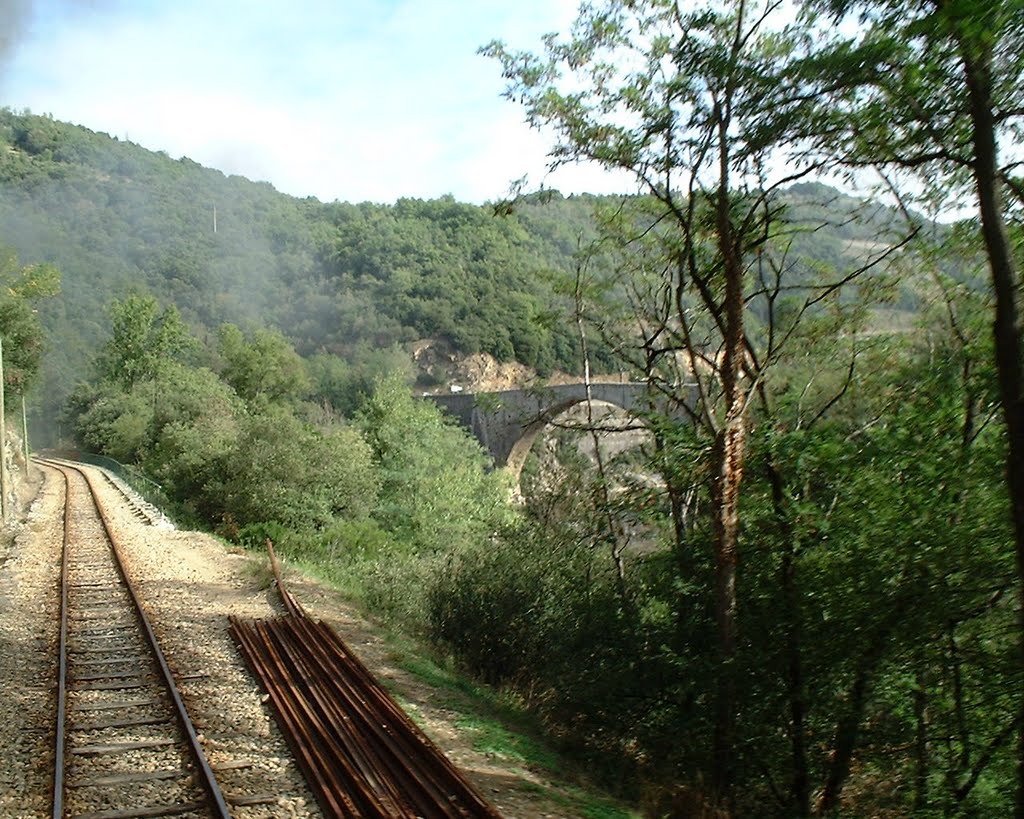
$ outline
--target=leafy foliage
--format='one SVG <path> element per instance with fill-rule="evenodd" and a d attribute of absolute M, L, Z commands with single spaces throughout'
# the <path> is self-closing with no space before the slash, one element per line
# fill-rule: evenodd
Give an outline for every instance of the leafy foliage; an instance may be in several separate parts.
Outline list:
<path fill-rule="evenodd" d="M 637 173 L 646 195 L 610 198 L 528 195 L 492 208 L 404 199 L 392 206 L 301 201 L 42 117 L 0 113 L 0 217 L 29 259 L 57 259 L 72 272 L 64 301 L 43 309 L 66 363 L 97 349 L 97 381 L 73 390 L 67 413 L 82 444 L 147 467 L 191 517 L 254 546 L 269 536 L 392 622 L 436 640 L 481 679 L 512 689 L 560 736 L 656 815 L 704 815 L 712 801 L 736 815 L 1008 815 L 1023 676 L 1016 640 L 1021 614 L 1003 469 L 1006 444 L 976 222 L 945 229 L 906 211 L 856 201 L 809 179 L 785 188 L 770 180 L 778 149 L 788 153 L 791 183 L 832 149 L 837 168 L 935 160 L 942 172 L 925 193 L 963 192 L 971 166 L 964 100 L 941 90 L 962 56 L 945 35 L 984 47 L 984 31 L 996 31 L 1000 121 L 1019 119 L 1019 7 L 967 3 L 805 2 L 804 11 L 866 12 L 863 43 L 827 38 L 831 53 L 815 53 L 809 13 L 794 26 L 729 37 L 768 20 L 775 6 L 733 1 L 715 7 L 611 0 L 587 5 L 568 39 L 548 38 L 542 57 L 490 45 L 533 121 L 557 126 L 553 163 L 589 158 Z M 473 441 L 411 395 L 407 342 L 425 335 L 537 367 L 574 369 L 585 336 L 591 366 L 639 373 L 650 392 L 647 441 L 640 450 L 592 463 L 568 433 L 525 469 L 522 507 Z M 723 652 L 721 514 L 718 429 L 742 413 L 746 465 L 735 492 L 732 646 Z M 718 701 L 725 685 L 733 703 L 728 777 L 720 777 Z M 101 297 L 141 281 L 147 294 L 113 302 L 113 339 L 104 347 Z M 1019 241 L 1019 203 L 1009 198 L 1010 236 Z M 1019 198 L 1013 165 L 1004 166 L 1000 185 Z M 197 201 L 217 206 L 217 231 Z"/>
<path fill-rule="evenodd" d="M 251 402 L 277 402 L 302 396 L 309 390 L 309 382 L 304 363 L 280 332 L 257 329 L 248 340 L 237 326 L 229 324 L 219 328 L 219 354 L 224 363 L 221 376 L 243 400 Z"/>
<path fill-rule="evenodd" d="M 56 268 L 47 264 L 32 264 L 21 267 L 16 254 L 10 247 L 0 247 L 0 335 L 4 342 L 4 383 L 23 396 L 37 376 L 44 353 L 44 333 L 34 306 L 39 300 L 54 297 L 60 292 L 60 275 Z"/>
<path fill-rule="evenodd" d="M 40 310 L 40 318 L 55 342 L 48 363 L 51 374 L 46 408 L 52 414 L 106 337 L 106 306 L 131 290 L 170 306 L 205 340 L 225 324 L 262 328 L 260 334 L 279 332 L 302 355 L 322 354 L 365 359 L 365 349 L 391 348 L 418 338 L 444 338 L 462 353 L 489 352 L 503 360 L 517 359 L 543 370 L 576 368 L 571 332 L 551 315 L 559 303 L 551 275 L 565 266 L 577 235 L 591 230 L 591 197 L 524 203 L 513 213 L 500 217 L 490 208 L 457 203 L 449 197 L 435 201 L 401 200 L 392 206 L 329 204 L 283 196 L 269 187 L 145 150 L 136 145 L 45 117 L 3 109 L 0 114 L 0 232 L 31 264 L 55 262 L 64 270 L 64 293 Z"/>
<path fill-rule="evenodd" d="M 108 304 L 128 298 L 154 299 L 177 313 L 207 345 L 224 324 L 283 336 L 302 357 L 335 356 L 357 370 L 339 395 L 337 380 L 319 396 L 349 415 L 379 373 L 410 366 L 402 345 L 419 338 L 445 339 L 460 353 L 487 352 L 502 360 L 519 360 L 545 374 L 553 370 L 579 371 L 578 344 L 571 324 L 564 319 L 572 302 L 560 282 L 579 251 L 596 236 L 595 206 L 619 207 L 622 197 L 563 196 L 551 191 L 495 206 L 472 206 L 446 198 L 430 201 L 403 199 L 392 205 L 325 203 L 283 196 L 270 187 L 142 149 L 137 145 L 42 116 L 0 109 L 0 235 L 33 265 L 58 264 L 63 273 L 62 294 L 39 304 L 39 318 L 51 338 L 38 412 L 48 424 L 107 337 Z M 847 241 L 873 238 L 878 232 L 844 215 L 857 203 L 830 190 L 828 208 L 835 211 L 833 232 L 807 234 L 812 255 L 844 254 Z M 622 367 L 611 348 L 595 336 L 590 353 L 594 367 L 614 372 Z M 806 196 L 801 200 L 820 211 L 820 197 Z"/>
<path fill-rule="evenodd" d="M 403 382 L 394 377 L 378 381 L 372 396 L 360 413 L 359 424 L 373 453 L 381 478 L 381 488 L 376 515 L 386 529 L 417 555 L 454 555 L 475 544 L 489 540 L 508 514 L 508 490 L 500 473 L 488 473 L 486 457 L 475 441 L 469 440 L 466 432 L 440 416 L 436 406 L 415 400 Z"/>
<path fill-rule="evenodd" d="M 101 376 L 106 379 L 117 381 L 130 390 L 137 382 L 154 379 L 167 361 L 179 356 L 189 348 L 191 340 L 176 308 L 172 306 L 160 312 L 156 299 L 151 296 L 132 295 L 121 301 L 115 301 L 110 308 L 112 330 L 110 339 L 102 349 L 99 366 Z"/>

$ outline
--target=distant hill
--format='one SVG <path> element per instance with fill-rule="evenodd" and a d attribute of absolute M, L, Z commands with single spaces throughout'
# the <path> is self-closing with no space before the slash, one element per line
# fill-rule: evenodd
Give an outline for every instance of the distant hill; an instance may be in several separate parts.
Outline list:
<path fill-rule="evenodd" d="M 359 349 L 406 345 L 419 338 L 439 339 L 461 354 L 488 353 L 500 361 L 518 361 L 541 372 L 578 369 L 573 323 L 560 319 L 557 277 L 571 271 L 579 237 L 594 234 L 593 207 L 609 197 L 545 195 L 525 199 L 509 214 L 496 216 L 493 207 L 462 204 L 449 197 L 428 201 L 403 199 L 392 205 L 329 203 L 283 195 L 270 185 L 232 176 L 48 117 L 0 109 L 0 241 L 15 247 L 23 262 L 52 261 L 63 273 L 63 295 L 41 308 L 51 340 L 44 393 L 51 410 L 85 373 L 85 367 L 108 332 L 107 304 L 133 291 L 153 294 L 164 304 L 174 303 L 197 334 L 208 335 L 222 322 L 278 327 L 304 356 L 323 351 L 344 357 Z M 865 204 L 820 186 L 801 186 L 789 192 L 794 213 L 818 221 L 826 199 L 834 227 L 808 235 L 801 250 L 826 262 L 844 255 L 856 242 L 878 242 L 880 224 L 894 217 L 882 208 L 867 218 L 849 218 Z M 597 365 L 614 366 L 607 351 L 596 348 Z"/>
<path fill-rule="evenodd" d="M 226 321 L 279 327 L 305 355 L 320 350 L 341 354 L 359 344 L 386 345 L 424 337 L 443 337 L 464 353 L 487 352 L 502 360 L 516 359 L 540 369 L 572 366 L 573 334 L 563 323 L 544 322 L 555 301 L 551 273 L 562 268 L 589 216 L 588 196 L 531 209 L 531 214 L 497 218 L 489 208 L 456 203 L 451 197 L 434 201 L 402 200 L 393 206 L 331 203 L 285 196 L 266 184 L 231 176 L 47 117 L 0 110 L 0 240 L 14 246 L 24 262 L 47 260 L 59 265 L 64 277 L 64 296 L 46 307 L 45 323 L 54 341 L 49 364 L 55 390 L 66 392 L 107 332 L 106 305 L 134 288 L 178 306 L 186 320 L 202 334 Z"/>

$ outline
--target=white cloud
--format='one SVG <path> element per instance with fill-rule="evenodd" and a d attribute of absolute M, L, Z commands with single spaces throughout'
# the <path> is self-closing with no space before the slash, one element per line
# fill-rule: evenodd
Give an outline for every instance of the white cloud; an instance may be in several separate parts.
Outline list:
<path fill-rule="evenodd" d="M 43 112 L 223 170 L 267 181 L 289 194 L 326 199 L 392 201 L 401 196 L 433 197 L 448 193 L 468 202 L 501 197 L 511 180 L 526 174 L 541 182 L 547 143 L 522 123 L 522 110 L 500 98 L 503 86 L 498 65 L 474 53 L 491 38 L 503 38 L 515 47 L 536 48 L 547 30 L 565 30 L 575 13 L 576 0 L 481 0 L 469 5 L 460 0 L 379 0 L 245 3 L 240 0 L 142 5 L 107 1 L 88 13 L 79 10 L 66 24 L 59 15 L 40 19 L 14 59 L 2 103 Z M 608 190 L 608 182 L 600 173 L 575 171 L 553 178 L 570 189 Z"/>

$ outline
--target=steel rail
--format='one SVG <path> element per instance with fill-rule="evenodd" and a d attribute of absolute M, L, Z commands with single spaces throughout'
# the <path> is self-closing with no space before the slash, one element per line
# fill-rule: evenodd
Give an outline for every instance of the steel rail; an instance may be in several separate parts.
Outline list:
<path fill-rule="evenodd" d="M 286 610 L 288 614 L 298 617 L 306 617 L 306 612 L 286 587 L 284 583 L 280 565 L 277 559 L 272 540 L 267 537 L 266 545 L 272 570 L 277 588 Z"/>
<path fill-rule="evenodd" d="M 326 814 L 337 817 L 384 817 L 389 815 L 385 806 L 373 791 L 363 786 L 358 772 L 347 755 L 326 753 L 333 750 L 334 741 L 329 735 L 323 743 L 311 742 L 309 726 L 315 719 L 289 680 L 274 652 L 267 647 L 255 624 L 244 624 L 232 617 L 233 633 L 243 649 L 243 655 L 257 677 L 262 681 L 286 738 Z"/>
<path fill-rule="evenodd" d="M 312 620 L 285 587 L 271 542 L 267 544 L 277 586 L 288 614 L 282 617 L 251 621 L 230 617 L 230 631 L 244 659 L 262 685 L 287 740 L 326 815 L 347 818 L 356 816 L 383 819 L 500 819 L 500 815 L 413 722 L 327 623 Z"/>
<path fill-rule="evenodd" d="M 255 622 L 247 629 L 239 623 L 241 639 L 253 647 L 255 664 L 263 669 L 262 680 L 276 709 L 282 701 L 287 712 L 295 717 L 290 744 L 300 750 L 307 766 L 306 770 L 323 809 L 329 816 L 388 817 L 395 819 L 411 819 L 416 815 L 396 796 L 391 784 L 381 780 L 367 755 L 369 748 L 349 731 L 343 730 L 343 720 L 334 725 L 313 700 L 309 682 L 295 673 L 268 632 L 268 622 Z M 344 809 L 335 813 L 332 803 L 344 803 Z"/>
<path fill-rule="evenodd" d="M 400 749 L 398 761 L 420 761 L 418 779 L 431 793 L 438 789 L 437 797 L 450 800 L 453 794 L 477 816 L 496 816 L 494 809 L 465 778 L 438 747 L 429 739 L 377 682 L 366 668 L 348 648 L 334 630 L 322 621 L 314 622 L 307 619 L 298 625 L 310 635 L 303 642 L 313 647 L 324 656 L 324 666 L 327 670 L 344 666 L 347 670 L 346 679 L 356 679 L 363 695 L 376 714 L 388 716 L 390 725 L 395 727 L 393 734 Z M 336 690 L 341 681 L 330 673 L 326 681 Z"/>
<path fill-rule="evenodd" d="M 370 765 L 393 780 L 404 783 L 407 800 L 417 815 L 442 817 L 452 815 L 446 811 L 438 812 L 436 807 L 451 802 L 451 792 L 460 785 L 451 782 L 439 783 L 432 775 L 434 766 L 418 764 L 433 757 L 408 729 L 405 714 L 385 705 L 385 699 L 350 674 L 352 665 L 325 650 L 323 633 L 311 630 L 312 624 L 302 620 L 286 620 L 275 624 L 279 639 L 283 645 L 293 646 L 294 663 L 300 674 L 307 674 L 317 681 L 319 698 L 324 703 L 323 708 L 333 720 L 348 718 L 349 722 L 365 739 L 373 742 L 373 757 Z M 342 669 L 347 673 L 337 674 Z"/>
<path fill-rule="evenodd" d="M 73 464 L 37 459 L 41 463 L 45 463 L 61 471 L 68 482 L 67 470 L 72 470 L 82 476 L 88 487 L 104 531 L 110 544 L 118 572 L 133 603 L 135 615 L 160 670 L 167 692 L 172 700 L 179 726 L 185 735 L 191 756 L 199 774 L 200 781 L 207 794 L 207 800 L 217 819 L 230 819 L 230 812 L 223 794 L 203 750 L 172 673 L 125 566 L 115 533 L 92 480 L 87 471 Z M 66 496 L 65 511 L 65 541 L 67 538 L 67 519 L 70 496 Z M 63 768 L 63 755 L 54 762 L 58 768 Z M 62 669 L 66 670 L 66 658 L 62 650 Z"/>
<path fill-rule="evenodd" d="M 55 732 L 55 756 L 52 819 L 63 819 L 64 809 L 64 768 L 66 744 L 67 662 L 68 624 L 68 576 L 70 481 L 67 474 L 61 471 L 65 487 L 65 500 L 63 516 L 63 533 L 61 559 L 61 587 L 57 700 Z"/>
<path fill-rule="evenodd" d="M 389 760 L 380 753 L 380 747 L 387 742 L 386 729 L 363 703 L 342 693 L 332 698 L 330 688 L 324 685 L 326 675 L 336 671 L 316 666 L 311 656 L 310 648 L 297 639 L 293 627 L 297 621 L 293 618 L 257 623 L 257 629 L 263 633 L 266 644 L 281 657 L 285 666 L 291 670 L 291 678 L 304 681 L 301 689 L 316 727 L 317 747 L 321 743 L 333 750 L 339 749 L 353 761 L 361 778 L 353 781 L 360 783 L 365 782 L 369 792 L 376 794 L 387 810 L 385 815 L 414 817 L 418 802 L 408 788 L 400 788 L 396 783 L 402 782 L 401 773 L 387 764 Z"/>

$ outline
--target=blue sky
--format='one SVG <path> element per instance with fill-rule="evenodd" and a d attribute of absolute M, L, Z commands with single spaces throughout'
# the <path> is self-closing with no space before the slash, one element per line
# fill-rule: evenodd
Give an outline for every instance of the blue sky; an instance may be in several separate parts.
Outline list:
<path fill-rule="evenodd" d="M 478 47 L 497 37 L 513 47 L 537 49 L 544 32 L 565 31 L 575 15 L 577 0 L 182 0 L 171 2 L 152 0 L 0 0 L 0 32 L 8 32 L 11 42 L 0 45 L 0 105 L 44 113 L 218 169 L 270 182 L 282 192 L 326 200 L 392 202 L 403 196 L 431 198 L 450 193 L 461 201 L 480 202 L 501 198 L 512 180 L 525 176 L 566 192 L 627 190 L 625 183 L 588 168 L 565 169 L 545 180 L 544 165 L 550 138 L 526 128 L 522 108 L 501 98 L 503 83 L 497 63 L 475 54 Z"/>

